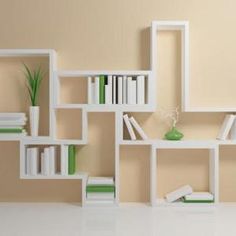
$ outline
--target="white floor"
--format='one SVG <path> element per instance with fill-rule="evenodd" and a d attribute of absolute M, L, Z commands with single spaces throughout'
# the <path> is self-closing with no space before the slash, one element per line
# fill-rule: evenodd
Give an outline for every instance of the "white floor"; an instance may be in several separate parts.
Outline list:
<path fill-rule="evenodd" d="M 201 208 L 193 207 L 161 207 L 153 208 L 143 205 L 135 204 L 133 205 L 123 204 L 118 208 L 82 208 L 76 205 L 60 203 L 39 203 L 35 204 L 31 203 L 0 203 L 0 236 L 55 236 L 75 236 L 90 236 L 94 235 L 105 236 L 162 236 L 196 236 L 236 236 L 236 204 L 222 204 L 216 207 L 205 207 Z"/>

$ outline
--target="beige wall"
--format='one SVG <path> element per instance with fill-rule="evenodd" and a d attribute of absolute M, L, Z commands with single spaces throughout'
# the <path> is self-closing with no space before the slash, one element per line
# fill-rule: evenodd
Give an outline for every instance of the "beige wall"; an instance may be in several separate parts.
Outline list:
<path fill-rule="evenodd" d="M 201 0 L 197 1 L 193 0 L 118 0 L 83 1 L 79 0 L 49 0 L 45 1 L 27 0 L 0 0 L 0 48 L 55 48 L 58 53 L 58 68 L 66 69 L 149 69 L 149 27 L 152 20 L 190 20 L 190 74 L 191 78 L 190 89 L 190 105 L 205 106 L 235 106 L 235 87 L 236 35 L 234 31 L 236 20 L 235 10 L 236 2 L 232 0 Z M 0 201 L 73 201 L 80 200 L 80 181 L 47 181 L 19 180 L 19 148 L 16 143 L 0 143 L 0 150 L 0 188 Z M 172 151 L 162 150 L 159 154 L 158 179 L 159 188 L 158 193 L 161 197 L 168 191 L 184 183 L 191 183 L 196 190 L 204 190 L 208 188 L 207 154 L 203 151 Z M 79 148 L 79 169 L 90 171 L 92 175 L 102 174 L 109 175 L 114 173 L 114 114 L 100 114 L 90 113 L 89 118 L 89 137 L 90 141 L 88 146 Z M 156 89 L 159 108 L 172 108 L 180 104 L 180 37 L 178 33 L 163 32 L 158 36 L 159 44 L 158 85 Z M 121 201 L 148 201 L 149 172 L 147 159 L 150 151 L 145 147 L 121 147 Z M 27 111 L 28 103 L 20 73 L 20 61 L 9 60 L 0 60 L 0 111 Z M 181 114 L 179 129 L 184 133 L 186 138 L 196 139 L 209 138 L 214 138 L 225 115 L 217 113 L 193 114 Z M 222 201 L 236 201 L 236 160 L 234 156 L 236 152 L 235 148 L 222 148 L 220 162 L 220 196 Z M 162 138 L 168 127 L 158 110 L 153 114 L 134 114 L 150 138 Z M 48 97 L 47 80 L 45 80 L 40 103 L 44 105 L 42 115 L 40 133 L 45 135 L 48 131 L 47 112 Z M 61 99 L 65 101 L 75 101 L 84 97 L 68 97 L 68 90 L 75 89 L 69 84 L 64 84 L 64 90 Z M 61 114 L 60 131 L 59 136 L 66 136 L 65 121 L 65 115 Z M 38 59 L 34 60 L 27 63 L 34 65 Z M 76 115 L 75 123 L 79 120 Z"/>

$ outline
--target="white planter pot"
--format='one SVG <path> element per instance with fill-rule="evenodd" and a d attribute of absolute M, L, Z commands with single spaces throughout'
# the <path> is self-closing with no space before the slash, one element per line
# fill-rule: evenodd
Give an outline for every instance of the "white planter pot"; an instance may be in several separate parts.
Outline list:
<path fill-rule="evenodd" d="M 31 136 L 38 136 L 39 122 L 39 106 L 30 106 L 29 117 L 30 115 L 30 130 Z"/>

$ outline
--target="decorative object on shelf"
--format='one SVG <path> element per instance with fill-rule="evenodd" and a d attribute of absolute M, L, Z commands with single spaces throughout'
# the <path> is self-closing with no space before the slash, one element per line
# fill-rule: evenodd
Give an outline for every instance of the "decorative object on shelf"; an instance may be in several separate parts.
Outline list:
<path fill-rule="evenodd" d="M 176 140 L 174 141 L 180 140 L 182 139 L 184 135 L 179 131 L 178 130 L 176 127 L 176 125 L 179 120 L 179 111 L 177 106 L 174 110 L 166 111 L 164 113 L 164 117 L 166 118 L 170 118 L 172 122 L 171 128 L 172 129 L 165 134 L 165 139 L 170 140 Z"/>
<path fill-rule="evenodd" d="M 32 72 L 26 64 L 24 64 L 25 72 L 25 77 L 27 82 L 27 86 L 31 102 L 30 110 L 29 112 L 30 122 L 31 136 L 38 136 L 39 122 L 39 112 L 38 99 L 39 91 L 42 79 L 43 79 L 43 73 L 40 66 L 36 69 L 33 71 Z"/>

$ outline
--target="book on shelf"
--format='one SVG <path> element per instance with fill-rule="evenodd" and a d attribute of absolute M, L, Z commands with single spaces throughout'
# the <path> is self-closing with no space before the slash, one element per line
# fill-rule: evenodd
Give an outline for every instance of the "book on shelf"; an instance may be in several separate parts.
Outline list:
<path fill-rule="evenodd" d="M 100 75 L 99 78 L 99 104 L 105 104 L 105 79 L 106 79 L 104 75 Z"/>
<path fill-rule="evenodd" d="M 217 136 L 217 139 L 222 140 L 226 140 L 229 135 L 231 129 L 232 129 L 235 119 L 236 116 L 231 114 L 227 115 L 226 115 L 221 127 Z"/>
<path fill-rule="evenodd" d="M 132 140 L 136 140 L 136 136 L 133 129 L 131 124 L 129 120 L 129 118 L 127 114 L 126 114 L 124 115 L 123 116 L 124 122 L 126 126 L 131 139 Z"/>
<path fill-rule="evenodd" d="M 61 164 L 60 168 L 61 172 L 61 175 L 65 175 L 64 176 L 68 175 L 68 145 L 62 145 L 61 148 L 61 160 L 60 164 Z"/>
<path fill-rule="evenodd" d="M 112 177 L 89 177 L 87 183 L 87 185 L 114 185 L 114 178 Z"/>
<path fill-rule="evenodd" d="M 112 102 L 113 104 L 117 104 L 117 99 L 116 101 L 117 96 L 116 98 L 116 91 L 117 93 L 116 88 L 116 77 L 114 74 L 113 76 L 112 79 L 113 77 L 112 86 Z"/>
<path fill-rule="evenodd" d="M 93 94 L 94 92 L 92 86 L 93 85 L 92 78 L 90 75 L 87 79 L 87 90 L 88 104 L 92 104 L 96 102 L 93 100 Z"/>
<path fill-rule="evenodd" d="M 123 76 L 123 84 L 122 82 L 123 88 L 123 92 L 122 90 L 123 94 L 123 104 L 127 104 L 127 76 Z"/>
<path fill-rule="evenodd" d="M 37 175 L 39 171 L 38 160 L 38 148 L 34 147 L 35 148 L 27 148 L 26 153 L 26 174 L 29 175 L 35 176 Z"/>
<path fill-rule="evenodd" d="M 118 99 L 118 104 L 123 104 L 123 78 L 122 76 L 118 76 L 117 79 L 118 86 L 117 91 L 118 97 L 117 101 Z"/>
<path fill-rule="evenodd" d="M 76 170 L 76 150 L 75 145 L 69 145 L 68 148 L 68 174 L 71 175 L 75 174 Z"/>
<path fill-rule="evenodd" d="M 147 136 L 141 127 L 134 118 L 133 116 L 129 118 L 129 120 L 131 124 L 135 129 L 140 136 L 143 140 L 147 140 L 148 138 Z"/>
<path fill-rule="evenodd" d="M 188 185 L 184 185 L 186 186 L 183 186 L 179 188 L 174 191 L 169 193 L 165 195 L 167 202 L 169 202 L 170 203 L 180 199 L 185 196 L 189 194 L 193 193 L 192 187 Z"/>
<path fill-rule="evenodd" d="M 50 148 L 48 147 L 46 148 L 44 148 L 43 156 L 42 154 L 41 157 L 41 174 L 47 176 L 51 175 L 50 174 Z"/>
<path fill-rule="evenodd" d="M 49 175 L 55 175 L 56 173 L 56 147 L 54 146 L 50 146 L 49 149 L 50 154 L 49 155 Z"/>
<path fill-rule="evenodd" d="M 88 192 L 87 195 L 87 199 L 90 200 L 99 200 L 97 201 L 104 200 L 114 200 L 114 192 L 101 192 L 103 193 L 99 192 Z"/>
<path fill-rule="evenodd" d="M 111 105 L 112 103 L 112 75 L 109 75 L 107 78 L 107 82 L 105 86 L 105 104 Z"/>
<path fill-rule="evenodd" d="M 214 198 L 213 194 L 212 194 L 208 192 L 194 192 L 192 193 L 187 195 L 183 197 L 183 202 L 188 203 L 212 203 L 214 202 Z"/>
<path fill-rule="evenodd" d="M 144 75 L 141 75 L 137 76 L 137 104 L 142 105 L 146 104 L 145 103 L 145 77 Z"/>
<path fill-rule="evenodd" d="M 232 140 L 236 140 L 236 119 L 234 119 L 234 121 L 230 131 L 230 139 Z"/>
<path fill-rule="evenodd" d="M 137 104 L 137 98 L 136 100 L 137 94 L 136 96 L 137 90 L 136 92 L 137 86 L 137 81 L 130 76 L 128 76 L 127 79 L 127 104 L 133 105 Z"/>
<path fill-rule="evenodd" d="M 94 81 L 95 85 L 95 104 L 99 104 L 100 102 L 100 81 L 99 76 L 96 76 L 95 79 L 95 83 Z"/>
<path fill-rule="evenodd" d="M 90 192 L 97 192 L 95 193 L 99 192 L 103 193 L 112 192 L 114 193 L 115 189 L 115 186 L 113 185 L 87 185 L 86 188 L 87 193 Z"/>

